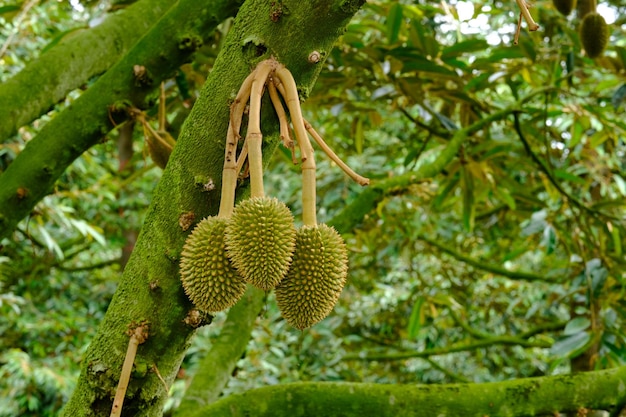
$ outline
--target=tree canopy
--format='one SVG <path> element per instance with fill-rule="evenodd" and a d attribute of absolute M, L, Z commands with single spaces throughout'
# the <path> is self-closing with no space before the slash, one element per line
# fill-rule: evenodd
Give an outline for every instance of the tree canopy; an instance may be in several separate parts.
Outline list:
<path fill-rule="evenodd" d="M 519 416 L 603 410 L 617 416 L 626 403 L 625 245 L 626 227 L 626 7 L 621 1 L 535 2 L 529 10 L 539 29 L 531 32 L 516 3 L 469 0 L 447 2 L 198 0 L 63 1 L 0 2 L 0 395 L 0 416 L 31 415 L 110 415 L 131 332 L 146 327 L 147 339 L 137 347 L 122 415 L 441 415 L 486 415 Z M 293 329 L 281 316 L 274 293 L 249 288 L 243 300 L 226 312 L 211 314 L 196 310 L 180 286 L 179 261 L 185 239 L 201 219 L 218 213 L 229 109 L 240 86 L 258 61 L 273 57 L 294 74 L 305 117 L 348 165 L 372 181 L 365 188 L 353 181 L 317 147 L 317 219 L 334 227 L 346 240 L 349 262 L 348 281 L 332 314 L 308 330 Z M 266 193 L 286 203 L 300 225 L 303 213 L 301 167 L 281 143 L 281 126 L 265 100 L 261 118 Z M 154 136 L 177 138 L 164 170 L 154 149 Z M 585 16 L 596 12 L 606 21 L 606 47 L 601 32 L 583 28 Z M 249 196 L 249 180 L 240 179 L 237 200 Z"/>

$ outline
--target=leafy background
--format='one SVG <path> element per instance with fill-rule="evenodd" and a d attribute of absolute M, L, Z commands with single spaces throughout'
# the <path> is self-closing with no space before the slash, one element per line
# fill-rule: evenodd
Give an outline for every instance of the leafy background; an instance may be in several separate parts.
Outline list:
<path fill-rule="evenodd" d="M 626 356 L 624 237 L 626 233 L 626 129 L 624 103 L 626 95 L 626 7 L 618 0 L 600 2 L 598 10 L 610 24 L 611 37 L 605 56 L 591 61 L 581 49 L 576 12 L 564 18 L 549 1 L 537 1 L 531 10 L 541 27 L 536 33 L 523 30 L 517 47 L 512 44 L 518 12 L 511 2 L 453 1 L 444 3 L 370 1 L 355 18 L 333 52 L 304 107 L 308 118 L 334 149 L 358 172 L 379 182 L 403 176 L 431 162 L 459 130 L 513 105 L 516 110 L 471 136 L 456 159 L 435 177 L 388 191 L 378 206 L 345 236 L 350 252 L 349 282 L 334 312 L 325 321 L 302 333 L 290 328 L 281 318 L 271 293 L 226 394 L 288 381 L 332 380 L 410 383 L 480 382 L 612 367 L 624 364 Z M 133 158 L 123 163 L 117 150 L 124 134 L 122 126 L 77 160 L 10 238 L 0 243 L 0 415 L 55 415 L 71 393 L 82 356 L 106 310 L 160 174 L 144 150 L 142 128 L 133 129 Z M 124 5 L 113 1 L 0 1 L 0 45 L 7 45 L 0 59 L 0 81 L 4 81 L 58 42 L 71 42 L 72 32 L 93 26 Z M 166 84 L 169 130 L 175 137 L 213 62 L 231 22 L 224 22 L 209 43 Z M 362 192 L 318 151 L 318 204 L 320 221 L 331 221 Z M 284 200 L 299 218 L 299 174 L 285 149 L 278 151 L 265 179 L 268 192 Z M 220 328 L 224 315 L 218 314 L 213 325 L 199 330 L 171 392 L 166 411 L 172 413 Z M 0 147 L 0 170 L 4 169 L 42 125 L 82 93 L 87 84 Z"/>

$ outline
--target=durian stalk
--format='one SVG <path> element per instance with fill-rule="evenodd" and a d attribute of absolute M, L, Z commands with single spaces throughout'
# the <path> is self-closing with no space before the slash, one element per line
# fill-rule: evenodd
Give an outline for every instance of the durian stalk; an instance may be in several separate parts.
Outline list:
<path fill-rule="evenodd" d="M 251 89 L 248 128 L 246 136 L 250 174 L 251 197 L 264 197 L 263 177 L 262 154 L 262 134 L 260 124 L 261 101 L 266 82 L 270 73 L 274 69 L 275 61 L 270 60 L 260 62 L 253 73 L 254 77 Z"/>
<path fill-rule="evenodd" d="M 225 156 L 222 177 L 222 184 L 220 206 L 218 217 L 227 218 L 232 214 L 235 200 L 235 191 L 237 183 L 237 177 L 241 166 L 238 165 L 237 154 L 237 145 L 240 137 L 239 133 L 243 114 L 247 102 L 250 95 L 251 88 L 254 78 L 255 72 L 252 72 L 244 81 L 234 101 L 231 106 L 230 117 L 225 146 Z"/>
<path fill-rule="evenodd" d="M 291 116 L 297 141 L 301 152 L 303 184 L 302 195 L 303 225 L 317 226 L 316 211 L 316 167 L 312 148 L 307 134 L 302 115 L 296 83 L 290 71 L 283 66 L 279 66 L 276 71 L 276 77 L 285 90 L 283 95 Z M 281 91 L 280 85 L 276 87 Z"/>
<path fill-rule="evenodd" d="M 291 151 L 292 161 L 295 165 L 297 162 L 295 155 L 295 148 L 293 140 L 291 138 L 287 116 L 279 96 L 278 95 L 274 81 L 268 83 L 268 89 L 271 100 L 278 117 L 280 126 L 280 135 L 283 145 Z"/>
<path fill-rule="evenodd" d="M 532 16 L 529 11 L 528 7 L 526 3 L 526 0 L 516 0 L 517 3 L 520 8 L 522 14 L 528 25 L 528 30 L 531 31 L 535 31 L 539 29 L 539 25 L 535 22 Z"/>
<path fill-rule="evenodd" d="M 328 145 L 319 134 L 306 119 L 302 119 L 305 125 L 305 129 L 309 132 L 315 141 L 329 158 L 339 166 L 349 177 L 362 186 L 369 185 L 370 180 L 367 178 L 360 175 L 355 172 L 344 162 L 337 155 Z M 287 96 L 283 85 L 280 83 L 277 87 L 280 92 L 283 96 Z M 283 135 L 281 126 L 281 137 Z M 277 114 L 281 117 L 277 110 Z"/>

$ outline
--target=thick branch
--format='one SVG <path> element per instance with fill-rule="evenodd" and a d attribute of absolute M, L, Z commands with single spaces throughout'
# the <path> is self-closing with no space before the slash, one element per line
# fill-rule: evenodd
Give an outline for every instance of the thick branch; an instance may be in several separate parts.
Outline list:
<path fill-rule="evenodd" d="M 336 417 L 365 416 L 390 417 L 423 416 L 458 417 L 556 415 L 557 411 L 564 412 L 576 412 L 582 408 L 614 410 L 626 403 L 626 391 L 623 387 L 626 381 L 626 366 L 615 369 L 577 374 L 523 379 L 481 384 L 411 385 L 388 385 L 384 384 L 327 382 L 295 383 L 260 388 L 238 395 L 232 395 L 197 412 L 193 417 L 247 416 L 298 417 L 315 416 Z"/>
<path fill-rule="evenodd" d="M 79 87 L 93 76 L 103 73 L 131 48 L 131 46 L 176 2 L 173 0 L 141 0 L 119 12 L 109 15 L 104 22 L 93 28 L 75 33 L 69 41 L 60 42 L 9 80 L 0 85 L 0 142 L 15 134 L 18 128 L 36 119 L 65 97 L 68 92 Z"/>
<path fill-rule="evenodd" d="M 113 127 L 110 120 L 109 107 L 127 98 L 137 107 L 144 107 L 146 97 L 159 87 L 160 81 L 171 75 L 177 67 L 184 63 L 221 21 L 235 12 L 237 4 L 230 0 L 213 0 L 209 3 L 186 0 L 179 2 L 132 48 L 130 52 L 108 71 L 70 106 L 49 122 L 33 140 L 28 143 L 24 149 L 0 177 L 0 238 L 8 236 L 19 221 L 29 213 L 40 199 L 50 192 L 55 182 L 70 164 L 85 151 L 99 142 L 104 134 Z M 133 70 L 136 65 L 146 67 L 144 76 L 136 77 Z M 100 47 L 96 42 L 91 49 Z"/>
<path fill-rule="evenodd" d="M 199 364 L 198 369 L 185 393 L 184 397 L 176 412 L 177 416 L 187 416 L 202 407 L 212 403 L 217 399 L 229 380 L 238 361 L 244 353 L 257 317 L 263 305 L 264 292 L 251 286 L 242 299 L 229 312 L 218 337 L 212 344 L 210 349 Z"/>

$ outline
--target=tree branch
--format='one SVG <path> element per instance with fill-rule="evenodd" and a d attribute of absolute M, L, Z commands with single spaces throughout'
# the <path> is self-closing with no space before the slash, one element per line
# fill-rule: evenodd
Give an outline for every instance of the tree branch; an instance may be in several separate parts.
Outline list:
<path fill-rule="evenodd" d="M 455 131 L 446 148 L 442 150 L 435 160 L 429 164 L 422 165 L 415 171 L 380 181 L 372 182 L 370 186 L 359 194 L 352 203 L 345 207 L 334 219 L 330 225 L 334 226 L 340 233 L 345 233 L 351 230 L 388 194 L 404 190 L 411 185 L 435 176 L 457 155 L 461 146 L 472 134 L 494 122 L 505 118 L 517 108 L 517 105 L 493 113 L 467 127 Z"/>
<path fill-rule="evenodd" d="M 432 239 L 430 239 L 422 235 L 417 235 L 415 238 L 423 241 L 460 261 L 478 269 L 496 274 L 511 279 L 529 281 L 537 281 L 560 282 L 557 280 L 551 280 L 544 276 L 526 272 L 516 271 L 512 271 L 493 265 L 483 263 L 462 254 Z"/>
<path fill-rule="evenodd" d="M 188 416 L 198 409 L 212 403 L 217 399 L 228 382 L 238 361 L 244 353 L 257 317 L 262 307 L 265 296 L 265 292 L 250 286 L 244 296 L 229 312 L 218 337 L 213 342 L 210 349 L 198 365 L 198 369 L 185 393 L 182 401 L 175 414 L 177 416 Z"/>
<path fill-rule="evenodd" d="M 144 107 L 146 98 L 157 88 L 162 80 L 170 76 L 202 43 L 202 39 L 210 34 L 220 22 L 235 12 L 236 2 L 229 0 L 212 0 L 209 5 L 202 2 L 186 0 L 170 9 L 131 50 L 70 106 L 45 125 L 37 136 L 29 142 L 23 150 L 0 177 L 0 182 L 4 185 L 0 189 L 0 239 L 9 235 L 19 221 L 28 214 L 39 200 L 49 193 L 58 178 L 72 162 L 88 149 L 101 141 L 102 135 L 113 128 L 110 118 L 110 106 L 121 106 L 121 100 L 130 100 L 135 107 Z M 136 76 L 133 69 L 137 65 L 144 68 L 143 76 Z M 185 8 L 187 3 L 194 6 L 191 10 Z"/>
<path fill-rule="evenodd" d="M 614 369 L 576 374 L 533 378 L 478 384 L 414 385 L 395 385 L 367 383 L 325 382 L 294 383 L 264 387 L 238 395 L 232 395 L 198 411 L 193 417 L 247 416 L 296 417 L 321 416 L 329 417 L 374 416 L 380 417 L 433 416 L 447 417 L 456 416 L 513 416 L 552 415 L 558 412 L 576 412 L 582 408 L 612 410 L 620 408 L 626 401 L 626 392 L 623 388 L 626 380 L 626 366 Z"/>
<path fill-rule="evenodd" d="M 175 0 L 141 0 L 120 12 L 111 14 L 100 24 L 90 29 L 74 33 L 70 41 L 60 42 L 36 60 L 30 63 L 16 75 L 0 85 L 0 143 L 15 134 L 18 128 L 29 123 L 48 111 L 70 91 L 81 86 L 88 79 L 105 71 L 130 49 L 133 44 L 174 4 Z M 107 47 L 93 47 L 93 45 L 107 45 Z"/>
<path fill-rule="evenodd" d="M 514 345 L 526 348 L 538 347 L 539 348 L 550 348 L 552 344 L 544 341 L 530 341 L 512 336 L 493 336 L 468 343 L 457 343 L 449 346 L 418 351 L 411 351 L 391 353 L 370 353 L 364 352 L 354 355 L 346 355 L 341 359 L 345 361 L 357 360 L 372 361 L 395 361 L 416 358 L 425 358 L 433 356 L 474 350 L 499 345 Z"/>

